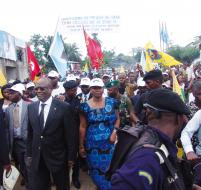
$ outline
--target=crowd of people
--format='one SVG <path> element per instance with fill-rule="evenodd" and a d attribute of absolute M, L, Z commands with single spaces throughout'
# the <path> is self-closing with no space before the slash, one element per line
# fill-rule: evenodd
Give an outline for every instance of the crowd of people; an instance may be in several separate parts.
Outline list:
<path fill-rule="evenodd" d="M 10 172 L 11 164 L 15 164 L 22 176 L 21 185 L 25 186 L 26 190 L 51 190 L 51 185 L 55 185 L 57 190 L 69 190 L 71 185 L 71 178 L 74 186 L 79 189 L 82 185 L 79 174 L 81 169 L 88 173 L 98 190 L 140 190 L 144 189 L 163 190 L 201 189 L 201 110 L 201 77 L 198 72 L 194 72 L 189 66 L 184 65 L 179 67 L 161 71 L 157 69 L 144 73 L 139 65 L 132 71 L 118 73 L 114 70 L 110 73 L 99 73 L 89 74 L 83 73 L 77 74 L 69 73 L 65 79 L 61 81 L 58 73 L 53 70 L 46 75 L 34 82 L 30 81 L 23 82 L 18 80 L 12 81 L 0 88 L 3 97 L 0 101 L 0 187 L 3 190 L 3 171 Z M 183 99 L 173 91 L 173 71 L 176 75 L 179 85 L 184 95 Z"/>

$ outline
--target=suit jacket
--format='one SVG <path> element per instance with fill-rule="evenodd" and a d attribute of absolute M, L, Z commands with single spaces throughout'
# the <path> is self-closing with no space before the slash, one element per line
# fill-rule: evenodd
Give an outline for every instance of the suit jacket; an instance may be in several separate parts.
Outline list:
<path fill-rule="evenodd" d="M 80 93 L 76 95 L 78 96 L 76 96 L 80 101 L 80 103 L 83 103 L 84 101 L 82 97 L 83 93 L 82 92 Z M 87 101 L 92 98 L 92 94 L 90 93 L 88 98 Z"/>
<path fill-rule="evenodd" d="M 9 164 L 9 159 L 8 146 L 7 146 L 8 144 L 6 140 L 7 140 L 6 137 L 6 133 L 5 129 L 3 125 L 3 112 L 1 106 L 0 108 L 0 165 L 5 165 Z"/>
<path fill-rule="evenodd" d="M 13 115 L 13 109 L 15 108 L 15 104 L 12 104 L 6 109 L 5 113 L 5 117 L 7 133 L 8 140 L 9 144 L 9 148 L 10 152 L 12 152 L 14 136 Z M 22 100 L 21 120 L 21 125 L 20 123 L 21 128 L 21 132 L 22 140 L 26 141 L 27 140 L 27 136 L 28 120 L 28 110 L 27 110 L 29 102 Z"/>
<path fill-rule="evenodd" d="M 32 163 L 33 169 L 38 170 L 39 168 L 40 157 L 43 156 L 43 160 L 45 161 L 46 165 L 50 171 L 55 172 L 61 170 L 66 165 L 68 161 L 73 161 L 76 157 L 76 151 L 77 147 L 75 146 L 76 138 L 76 127 L 74 127 L 74 119 L 71 110 L 70 106 L 66 103 L 60 101 L 53 98 L 52 103 L 50 107 L 49 113 L 45 124 L 44 129 L 40 129 L 39 122 L 39 101 L 33 103 L 28 106 L 28 118 L 29 122 L 28 129 L 27 152 L 27 156 L 32 158 Z"/>

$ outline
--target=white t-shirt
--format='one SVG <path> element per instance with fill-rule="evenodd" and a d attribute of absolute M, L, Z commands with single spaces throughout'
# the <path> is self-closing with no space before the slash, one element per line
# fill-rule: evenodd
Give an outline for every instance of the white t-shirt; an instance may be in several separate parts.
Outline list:
<path fill-rule="evenodd" d="M 59 82 L 58 84 L 58 88 L 54 89 L 53 89 L 52 93 L 52 97 L 54 97 L 65 93 L 65 90 L 63 86 L 63 85 L 64 84 Z"/>

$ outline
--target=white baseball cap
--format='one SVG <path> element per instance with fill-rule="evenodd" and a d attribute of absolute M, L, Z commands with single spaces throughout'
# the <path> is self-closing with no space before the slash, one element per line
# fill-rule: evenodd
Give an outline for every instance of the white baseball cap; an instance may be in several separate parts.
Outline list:
<path fill-rule="evenodd" d="M 52 70 L 48 73 L 48 77 L 55 77 L 59 78 L 59 73 L 53 70 Z"/>
<path fill-rule="evenodd" d="M 30 82 L 26 84 L 26 89 L 30 88 L 31 87 L 35 87 L 35 84 L 32 82 Z"/>
<path fill-rule="evenodd" d="M 112 77 L 108 74 L 104 74 L 102 77 L 102 78 L 106 77 L 110 78 Z"/>
<path fill-rule="evenodd" d="M 18 84 L 13 85 L 10 89 L 14 91 L 18 92 L 22 95 L 23 95 L 23 91 L 25 91 L 25 87 L 22 83 L 18 83 Z"/>
<path fill-rule="evenodd" d="M 12 79 L 7 82 L 10 84 L 11 84 L 16 81 Z"/>
<path fill-rule="evenodd" d="M 104 85 L 103 81 L 101 81 L 103 80 L 99 78 L 96 78 L 92 79 L 90 83 L 90 87 L 98 86 L 99 87 L 103 87 Z"/>
<path fill-rule="evenodd" d="M 69 75 L 67 76 L 66 81 L 76 81 L 76 79 L 75 75 L 71 74 L 67 74 Z"/>
<path fill-rule="evenodd" d="M 82 78 L 80 84 L 81 87 L 83 85 L 90 86 L 90 79 L 86 77 L 87 78 Z"/>

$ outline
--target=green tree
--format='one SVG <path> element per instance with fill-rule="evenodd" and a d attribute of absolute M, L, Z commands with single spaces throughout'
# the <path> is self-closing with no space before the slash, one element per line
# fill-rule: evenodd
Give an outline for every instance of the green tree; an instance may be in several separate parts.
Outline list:
<path fill-rule="evenodd" d="M 34 46 L 34 53 L 38 61 L 39 65 L 44 66 L 45 66 L 45 71 L 46 73 L 50 71 L 48 70 L 55 69 L 54 63 L 48 55 L 48 53 L 51 43 L 53 39 L 53 37 L 51 36 L 44 36 L 44 37 L 39 34 L 34 34 L 31 38 L 29 42 L 30 44 Z"/>
<path fill-rule="evenodd" d="M 199 48 L 199 47 L 201 43 L 201 35 L 196 36 L 194 39 L 195 40 L 186 46 L 192 46 L 198 48 Z"/>
<path fill-rule="evenodd" d="M 138 48 L 132 48 L 132 53 L 134 61 L 135 64 L 140 62 L 142 49 L 141 47 L 136 47 Z"/>
<path fill-rule="evenodd" d="M 79 64 L 82 60 L 81 59 L 81 52 L 80 54 L 79 49 L 75 43 L 71 44 L 67 43 L 64 43 L 64 47 L 67 55 L 68 60 L 70 61 L 79 62 Z"/>
<path fill-rule="evenodd" d="M 93 38 L 93 39 L 97 41 L 101 46 L 102 42 L 98 37 L 98 33 L 93 33 L 91 34 Z"/>
<path fill-rule="evenodd" d="M 110 65 L 114 59 L 115 58 L 115 54 L 114 50 L 103 50 L 104 60 L 105 66 L 110 66 Z"/>
<path fill-rule="evenodd" d="M 179 46 L 174 46 L 170 47 L 167 51 L 167 53 L 174 57 L 177 60 L 183 63 L 192 63 L 193 61 L 194 60 L 199 57 L 199 50 L 196 48 L 192 46 L 181 47 Z"/>

